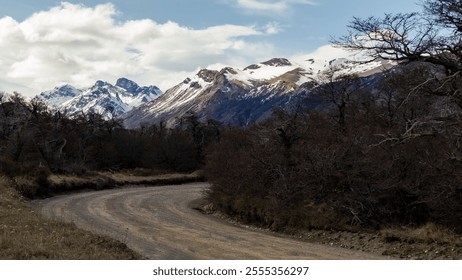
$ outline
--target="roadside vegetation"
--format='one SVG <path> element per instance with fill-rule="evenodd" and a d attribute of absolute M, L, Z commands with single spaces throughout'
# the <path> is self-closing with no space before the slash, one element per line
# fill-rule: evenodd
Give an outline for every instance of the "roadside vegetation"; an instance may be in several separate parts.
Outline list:
<path fill-rule="evenodd" d="M 244 129 L 228 129 L 211 149 L 206 161 L 205 173 L 212 185 L 207 196 L 216 209 L 247 223 L 251 223 L 277 230 L 300 229 L 318 229 L 360 231 L 374 231 L 389 228 L 416 228 L 436 225 L 457 233 L 462 233 L 462 121 L 462 50 L 460 46 L 462 31 L 462 6 L 460 1 L 444 0 L 440 1 L 425 1 L 423 13 L 388 15 L 382 18 L 354 19 L 350 26 L 350 34 L 334 42 L 339 46 L 366 52 L 376 59 L 394 60 L 401 65 L 370 79 L 346 75 L 334 67 L 325 73 L 325 79 L 331 82 L 317 88 L 315 93 L 325 104 L 324 110 L 310 110 L 301 105 L 290 110 L 278 110 L 266 121 Z"/>

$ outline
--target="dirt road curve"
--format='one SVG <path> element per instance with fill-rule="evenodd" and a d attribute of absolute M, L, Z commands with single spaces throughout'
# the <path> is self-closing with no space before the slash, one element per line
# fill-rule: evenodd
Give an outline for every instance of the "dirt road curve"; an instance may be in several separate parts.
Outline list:
<path fill-rule="evenodd" d="M 202 183 L 175 186 L 130 188 L 77 194 L 57 197 L 40 201 L 39 205 L 41 213 L 47 217 L 59 220 L 73 222 L 80 227 L 101 234 L 108 235 L 125 243 L 131 248 L 149 259 L 373 259 L 382 257 L 360 252 L 341 249 L 322 245 L 312 244 L 278 236 L 260 231 L 256 231 L 234 226 L 211 216 L 204 215 L 189 207 L 190 202 L 200 197 L 202 192 L 207 185 Z"/>

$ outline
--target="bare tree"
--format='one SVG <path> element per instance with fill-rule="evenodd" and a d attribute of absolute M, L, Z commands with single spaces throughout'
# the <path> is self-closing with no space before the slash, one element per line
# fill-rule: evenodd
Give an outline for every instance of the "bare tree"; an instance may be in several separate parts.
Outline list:
<path fill-rule="evenodd" d="M 433 1 L 427 0 L 425 3 L 425 11 L 429 16 L 434 17 L 437 23 L 443 26 L 451 29 L 455 29 L 456 32 L 462 32 L 462 1 L 458 0 L 445 0 Z"/>
<path fill-rule="evenodd" d="M 344 127 L 346 123 L 347 110 L 350 105 L 353 95 L 359 91 L 361 87 L 361 81 L 359 77 L 352 75 L 343 73 L 342 69 L 334 66 L 331 66 L 319 76 L 319 84 L 322 84 L 318 87 L 317 91 L 323 98 L 325 102 L 334 106 L 336 113 L 335 117 L 338 124 L 342 127 Z"/>
<path fill-rule="evenodd" d="M 371 17 L 365 19 L 354 18 L 349 27 L 349 34 L 333 41 L 338 46 L 367 53 L 374 60 L 384 59 L 396 61 L 400 63 L 409 63 L 416 62 L 430 65 L 430 74 L 419 84 L 407 89 L 400 107 L 407 104 L 409 100 L 419 95 L 431 94 L 439 97 L 434 101 L 440 103 L 440 108 L 449 108 L 452 118 L 456 118 L 462 112 L 462 0 L 427 0 L 422 3 L 424 9 L 422 13 L 395 14 L 385 14 L 383 18 Z M 416 119 L 411 123 L 430 124 L 434 128 L 435 122 L 435 115 L 425 119 Z M 448 117 L 447 112 L 443 116 Z M 416 127 L 411 124 L 409 127 Z M 403 89 L 407 87 L 403 84 Z"/>
<path fill-rule="evenodd" d="M 391 14 L 385 14 L 384 18 L 370 17 L 365 19 L 355 18 L 348 26 L 350 30 L 349 34 L 332 41 L 339 46 L 355 50 L 366 51 L 374 59 L 384 59 L 402 62 L 421 61 L 443 66 L 449 76 L 458 73 L 462 70 L 461 24 L 462 20 L 462 0 L 429 0 L 424 3 L 424 13 Z"/>

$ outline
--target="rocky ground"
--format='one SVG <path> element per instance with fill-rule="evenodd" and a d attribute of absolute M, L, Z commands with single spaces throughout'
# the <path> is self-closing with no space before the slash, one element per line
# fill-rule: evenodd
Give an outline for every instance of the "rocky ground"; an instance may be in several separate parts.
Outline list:
<path fill-rule="evenodd" d="M 454 234 L 437 226 L 429 224 L 416 229 L 389 229 L 372 232 L 353 232 L 321 230 L 302 230 L 291 231 L 287 233 L 273 233 L 275 234 L 288 235 L 293 238 L 309 242 L 341 248 L 361 251 L 396 259 L 427 260 L 462 260 L 462 236 Z M 210 213 L 213 215 L 221 218 L 240 227 L 251 228 L 255 230 L 269 231 L 269 230 L 241 224 L 235 220 L 222 214 L 216 213 Z"/>
<path fill-rule="evenodd" d="M 385 232 L 368 233 L 335 232 L 327 231 L 310 231 L 300 234 L 299 238 L 312 242 L 338 247 L 363 251 L 390 257 L 396 259 L 421 259 L 425 260 L 444 259 L 462 259 L 462 239 L 451 241 L 453 242 L 435 240 L 431 240 L 424 238 L 401 236 Z"/>

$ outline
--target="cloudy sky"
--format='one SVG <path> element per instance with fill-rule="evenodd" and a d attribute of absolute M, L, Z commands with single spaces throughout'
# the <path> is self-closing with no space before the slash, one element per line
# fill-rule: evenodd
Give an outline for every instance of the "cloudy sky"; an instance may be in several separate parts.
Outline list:
<path fill-rule="evenodd" d="M 65 83 L 80 87 L 91 86 L 97 79 L 112 82 L 123 76 L 134 80 L 141 85 L 156 85 L 165 90 L 201 68 L 213 65 L 226 65 L 241 67 L 275 57 L 292 57 L 303 54 L 316 53 L 330 49 L 324 47 L 332 36 L 339 36 L 348 32 L 346 26 L 353 16 L 365 17 L 373 15 L 379 16 L 388 13 L 420 11 L 419 0 L 389 0 L 385 1 L 365 0 L 143 0 L 73 1 L 64 2 L 51 0 L 0 0 L 0 90 L 10 92 L 17 91 L 29 96 Z"/>

